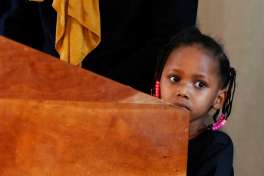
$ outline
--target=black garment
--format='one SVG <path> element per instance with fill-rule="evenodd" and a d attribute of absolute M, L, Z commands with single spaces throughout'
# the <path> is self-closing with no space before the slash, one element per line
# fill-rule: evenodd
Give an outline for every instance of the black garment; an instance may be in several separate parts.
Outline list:
<path fill-rule="evenodd" d="M 10 12 L 11 7 L 11 3 L 10 0 L 1 0 L 0 3 L 0 34 L 3 32 L 1 32 L 3 29 L 3 25 L 4 27 L 3 23 L 3 19 L 5 15 L 9 10 Z"/>
<path fill-rule="evenodd" d="M 43 44 L 42 43 L 44 38 L 42 29 L 41 24 L 40 18 L 38 10 L 38 3 L 28 2 L 30 1 L 12 0 L 5 0 L 2 2 L 4 6 L 1 12 L 0 19 L 0 35 L 4 35 L 14 40 L 27 45 L 33 47 L 37 49 L 42 49 Z"/>
<path fill-rule="evenodd" d="M 2 15 L 6 13 L 6 12 L 10 7 L 10 2 L 9 1 L 11 0 L 1 0 L 0 3 L 0 19 Z"/>
<path fill-rule="evenodd" d="M 142 0 L 99 0 L 100 7 L 101 25 L 101 42 L 97 48 L 89 54 L 83 62 L 83 68 L 91 70 L 97 73 L 133 87 L 139 90 L 149 93 L 150 88 L 154 74 L 156 58 L 160 49 L 168 41 L 171 36 L 186 27 L 194 26 L 196 19 L 198 0 L 154 0 L 150 1 Z M 21 42 L 46 52 L 54 56 L 58 56 L 54 47 L 55 43 L 56 13 L 52 6 L 52 0 L 46 0 L 42 3 L 17 0 L 10 0 L 12 3 L 12 8 L 9 13 L 5 13 L 5 18 L 0 19 L 2 22 L 2 34 Z"/>
<path fill-rule="evenodd" d="M 187 175 L 190 176 L 234 176 L 233 169 L 233 145 L 232 141 L 228 135 L 222 132 L 217 131 L 217 132 L 210 131 L 206 131 L 194 139 L 189 141 L 188 164 Z"/>

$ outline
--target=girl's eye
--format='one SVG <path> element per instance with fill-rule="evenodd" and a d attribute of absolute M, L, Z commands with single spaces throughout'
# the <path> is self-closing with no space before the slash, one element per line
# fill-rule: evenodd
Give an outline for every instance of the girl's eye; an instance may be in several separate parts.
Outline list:
<path fill-rule="evenodd" d="M 180 77 L 178 76 L 173 75 L 175 76 L 170 76 L 168 77 L 171 82 L 178 82 L 180 79 Z"/>
<path fill-rule="evenodd" d="M 195 87 L 199 89 L 207 87 L 207 83 L 203 81 L 196 81 L 194 84 Z"/>

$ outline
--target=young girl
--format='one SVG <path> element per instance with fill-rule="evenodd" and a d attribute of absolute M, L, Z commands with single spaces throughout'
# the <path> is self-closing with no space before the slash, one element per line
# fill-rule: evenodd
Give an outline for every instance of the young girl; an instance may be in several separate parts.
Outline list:
<path fill-rule="evenodd" d="M 229 116 L 231 111 L 233 98 L 235 90 L 235 81 L 236 73 L 235 69 L 230 66 L 229 60 L 222 48 L 214 39 L 201 33 L 198 29 L 194 28 L 176 35 L 165 47 L 158 63 L 158 67 L 155 78 L 155 96 L 156 96 L 174 105 L 179 108 L 182 108 L 190 112 L 190 127 L 187 176 L 228 176 L 233 175 L 233 145 L 229 136 L 222 132 L 218 131 L 224 124 Z"/>

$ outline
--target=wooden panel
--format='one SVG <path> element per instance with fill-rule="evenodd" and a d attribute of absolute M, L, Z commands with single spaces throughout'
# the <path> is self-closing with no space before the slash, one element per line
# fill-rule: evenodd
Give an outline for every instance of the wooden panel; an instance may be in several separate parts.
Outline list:
<path fill-rule="evenodd" d="M 155 98 L 139 92 L 133 89 L 79 68 L 61 62 L 47 55 L 0 37 L 0 158 L 0 176 L 24 176 L 28 175 L 41 176 L 47 175 L 58 176 L 83 175 L 104 176 L 165 175 L 175 175 L 179 176 L 186 175 L 187 148 L 188 136 L 188 115 L 186 111 L 172 107 Z"/>

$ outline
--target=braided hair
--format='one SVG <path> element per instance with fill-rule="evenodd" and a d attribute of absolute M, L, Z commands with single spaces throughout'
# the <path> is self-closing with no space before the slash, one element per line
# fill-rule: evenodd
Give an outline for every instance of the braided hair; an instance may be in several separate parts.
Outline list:
<path fill-rule="evenodd" d="M 213 116 L 214 121 L 216 122 L 220 112 L 224 114 L 226 119 L 228 118 L 231 112 L 233 99 L 234 99 L 234 95 L 236 86 L 236 70 L 232 67 L 230 65 L 229 59 L 226 55 L 224 51 L 223 46 L 221 45 L 212 38 L 211 37 L 201 33 L 198 28 L 190 28 L 184 31 L 177 34 L 173 37 L 171 39 L 165 46 L 161 52 L 157 60 L 157 66 L 155 75 L 154 82 L 161 79 L 162 71 L 166 63 L 168 57 L 172 51 L 182 47 L 192 46 L 196 46 L 204 50 L 211 58 L 216 60 L 219 64 L 219 72 L 221 84 L 221 88 L 227 90 L 227 94 L 223 106 L 221 110 L 217 110 Z"/>

